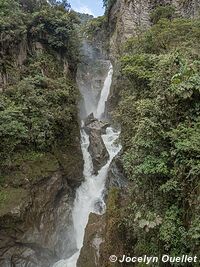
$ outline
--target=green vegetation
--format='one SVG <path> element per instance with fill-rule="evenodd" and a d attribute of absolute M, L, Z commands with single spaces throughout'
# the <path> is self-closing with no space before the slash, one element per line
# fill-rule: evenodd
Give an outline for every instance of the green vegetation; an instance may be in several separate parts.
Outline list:
<path fill-rule="evenodd" d="M 106 11 L 106 13 L 108 13 L 112 6 L 115 4 L 116 0 L 103 0 L 103 6 L 105 7 Z"/>
<path fill-rule="evenodd" d="M 149 30 L 138 38 L 129 40 L 126 47 L 125 55 L 121 60 L 121 74 L 127 85 L 120 89 L 121 100 L 116 115 L 122 127 L 122 142 L 124 149 L 123 164 L 130 181 L 130 191 L 127 199 L 129 203 L 126 208 L 122 208 L 121 213 L 125 218 L 121 217 L 120 230 L 125 237 L 125 246 L 128 252 L 133 255 L 159 255 L 166 254 L 179 256 L 184 254 L 199 255 L 200 241 L 200 179 L 200 88 L 200 19 L 193 20 L 178 18 L 173 18 L 170 7 L 165 8 L 161 7 L 153 12 L 152 18 L 155 25 Z M 177 262 L 176 266 L 181 266 Z"/>
<path fill-rule="evenodd" d="M 20 149 L 26 149 L 45 150 L 51 148 L 60 138 L 68 136 L 66 132 L 68 130 L 70 134 L 71 124 L 76 116 L 76 108 L 75 104 L 76 94 L 75 88 L 65 79 L 61 78 L 54 81 L 45 77 L 39 76 L 24 79 L 15 86 L 9 88 L 1 96 L 0 125 L 0 132 L 2 141 L 0 146 L 1 150 L 1 162 L 12 156 L 13 152 Z"/>
<path fill-rule="evenodd" d="M 76 13 L 81 23 L 81 24 L 85 24 L 86 23 L 92 19 L 94 18 L 93 15 L 86 14 L 77 12 L 78 13 Z"/>
<path fill-rule="evenodd" d="M 32 183 L 49 175 L 59 169 L 61 154 L 66 152 L 70 164 L 69 155 L 79 135 L 76 104 L 79 97 L 74 78 L 79 58 L 79 43 L 76 28 L 79 21 L 74 12 L 70 12 L 68 1 L 51 1 L 51 5 L 46 1 L 26 0 L 0 0 L 0 30 L 1 36 L 0 47 L 1 51 L 0 68 L 0 84 L 2 91 L 0 95 L 0 137 L 1 141 L 0 148 L 0 192 L 1 196 L 0 201 L 9 205 L 10 201 L 7 197 L 6 188 L 11 188 L 19 189 L 28 182 Z"/>
<path fill-rule="evenodd" d="M 175 12 L 176 10 L 174 6 L 168 5 L 166 6 L 160 6 L 152 12 L 151 16 L 151 20 L 153 24 L 155 24 L 161 19 L 167 19 L 172 20 L 175 16 Z"/>
<path fill-rule="evenodd" d="M 86 24 L 86 28 L 85 30 L 87 34 L 88 35 L 92 37 L 97 35 L 99 31 L 100 32 L 104 31 L 104 28 L 105 30 L 107 24 L 107 20 L 106 16 L 100 16 L 96 18 L 94 18 L 91 20 Z"/>
<path fill-rule="evenodd" d="M 0 190 L 0 216 L 2 216 L 8 212 L 14 207 L 19 207 L 23 202 L 23 201 L 27 200 L 27 191 L 21 188 L 7 188 L 3 190 Z"/>
<path fill-rule="evenodd" d="M 24 53 L 29 52 L 33 55 L 34 47 L 29 47 L 31 42 L 32 46 L 37 42 L 40 42 L 45 49 L 51 50 L 59 54 L 67 59 L 71 67 L 75 67 L 78 61 L 78 51 L 79 49 L 77 39 L 77 34 L 75 30 L 75 24 L 79 22 L 74 13 L 64 9 L 63 4 L 50 6 L 47 2 L 42 0 L 38 1 L 33 0 L 25 1 L 0 0 L 0 21 L 1 43 L 2 57 L 0 61 L 1 72 L 9 74 L 12 70 L 12 66 L 15 71 L 13 50 L 17 49 L 21 45 L 27 46 L 24 48 Z M 25 48 L 29 48 L 26 52 Z"/>
<path fill-rule="evenodd" d="M 94 18 L 90 20 L 84 25 L 83 30 L 84 34 L 83 35 L 86 40 L 87 38 L 87 42 L 92 44 L 95 47 L 101 47 L 103 51 L 108 52 L 109 50 L 109 36 L 110 34 L 108 22 L 108 18 L 105 14 L 104 16 L 100 16 L 96 18 Z"/>

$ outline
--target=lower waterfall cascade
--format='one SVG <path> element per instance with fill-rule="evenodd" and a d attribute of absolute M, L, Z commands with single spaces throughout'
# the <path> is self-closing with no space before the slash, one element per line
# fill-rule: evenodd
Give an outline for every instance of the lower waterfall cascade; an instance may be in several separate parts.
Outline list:
<path fill-rule="evenodd" d="M 77 190 L 73 208 L 72 212 L 72 216 L 76 242 L 77 248 L 77 252 L 69 258 L 61 260 L 54 264 L 53 267 L 76 267 L 77 261 L 79 257 L 81 249 L 83 245 L 85 231 L 90 213 L 102 214 L 105 210 L 106 206 L 104 201 L 104 197 L 103 192 L 105 188 L 105 184 L 108 172 L 109 167 L 114 157 L 119 153 L 121 149 L 121 145 L 116 142 L 121 132 L 111 127 L 108 127 L 105 132 L 102 136 L 103 141 L 107 150 L 109 154 L 109 158 L 106 164 L 98 171 L 97 175 L 93 175 L 93 167 L 92 158 L 88 150 L 90 143 L 89 136 L 84 129 L 84 123 L 82 120 L 82 126 L 80 131 L 81 137 L 81 146 L 84 162 L 84 168 L 83 173 L 85 180 Z M 109 96 L 111 84 L 112 82 L 113 68 L 111 64 L 110 65 L 109 70 L 103 86 L 98 104 L 94 116 L 98 119 L 103 118 L 105 111 L 106 102 Z"/>

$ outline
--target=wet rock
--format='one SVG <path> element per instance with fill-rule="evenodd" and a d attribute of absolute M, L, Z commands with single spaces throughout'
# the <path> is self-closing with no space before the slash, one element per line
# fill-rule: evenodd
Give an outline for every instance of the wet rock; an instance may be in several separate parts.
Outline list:
<path fill-rule="evenodd" d="M 56 172 L 55 174 L 40 181 L 31 188 L 29 197 L 26 204 L 23 207 L 19 213 L 10 213 L 0 218 L 0 237 L 1 241 L 0 248 L 0 267 L 15 266 L 19 267 L 23 266 L 40 267 L 48 267 L 52 265 L 52 263 L 63 257 L 70 257 L 76 250 L 76 246 L 75 241 L 72 237 L 74 236 L 71 213 L 73 200 L 73 193 L 71 189 L 67 184 L 64 177 L 61 172 Z"/>
<path fill-rule="evenodd" d="M 101 132 L 97 129 L 92 129 L 89 135 L 90 143 L 88 150 L 92 158 L 94 172 L 95 176 L 101 168 L 106 164 L 109 159 L 109 154 L 106 148 L 102 138 L 101 136 Z"/>
<path fill-rule="evenodd" d="M 106 129 L 111 125 L 107 122 L 105 122 L 97 120 L 92 113 L 86 118 L 85 123 L 83 128 L 89 136 L 90 142 L 89 148 L 88 149 L 90 154 L 92 158 L 94 172 L 95 176 L 101 168 L 106 164 L 109 159 L 109 154 L 104 143 L 101 135 L 106 133 Z"/>
<path fill-rule="evenodd" d="M 99 131 L 101 135 L 102 134 L 105 134 L 106 133 L 106 129 L 111 125 L 107 122 L 99 121 L 97 119 L 93 120 L 88 126 L 87 124 L 86 131 L 88 134 L 92 132 L 94 130 Z"/>
<path fill-rule="evenodd" d="M 100 260 L 101 258 L 101 247 L 104 242 L 104 235 L 106 223 L 105 219 L 105 215 L 102 215 L 102 216 L 91 213 L 90 215 L 88 224 L 85 231 L 84 244 L 84 245 L 81 250 L 79 258 L 77 263 L 77 267 L 90 267 L 101 266 Z"/>
<path fill-rule="evenodd" d="M 95 213 L 100 215 L 104 213 L 105 211 L 106 206 L 105 205 L 104 201 L 101 199 L 97 199 L 95 203 L 94 204 L 94 209 Z"/>
<path fill-rule="evenodd" d="M 94 115 L 92 112 L 86 119 L 84 124 L 84 128 L 87 134 L 90 134 L 91 132 L 91 131 L 95 130 L 100 132 L 100 134 L 104 134 L 106 133 L 106 129 L 110 126 L 110 123 L 105 121 L 101 121 L 95 118 L 94 119 Z"/>
<path fill-rule="evenodd" d="M 96 120 L 93 113 L 92 113 L 85 119 L 84 124 L 86 127 L 93 122 L 96 121 Z"/>
<path fill-rule="evenodd" d="M 104 193 L 106 197 L 110 188 L 115 187 L 120 188 L 120 189 L 124 188 L 128 185 L 128 181 L 126 177 L 126 176 L 121 159 L 121 156 L 122 152 L 121 152 L 113 159 L 110 165 L 106 182 L 105 189 Z"/>

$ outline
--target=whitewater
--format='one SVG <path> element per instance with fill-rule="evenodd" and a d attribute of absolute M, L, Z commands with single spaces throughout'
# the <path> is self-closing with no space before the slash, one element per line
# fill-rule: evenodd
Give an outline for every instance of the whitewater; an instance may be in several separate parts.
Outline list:
<path fill-rule="evenodd" d="M 109 168 L 110 165 L 114 157 L 118 154 L 121 149 L 121 147 L 116 141 L 119 137 L 120 132 L 110 127 L 106 128 L 106 133 L 102 137 L 103 141 L 109 154 L 109 159 L 105 165 L 100 169 L 97 175 L 93 175 L 93 166 L 92 159 L 88 150 L 90 143 L 89 136 L 81 126 L 81 147 L 83 156 L 84 164 L 84 168 L 83 173 L 85 180 L 77 190 L 72 212 L 73 224 L 77 249 L 77 252 L 73 256 L 68 259 L 64 259 L 60 261 L 53 265 L 53 267 L 76 267 L 77 261 L 79 257 L 81 249 L 83 245 L 85 231 L 90 213 L 102 214 L 105 210 L 106 206 L 104 202 L 104 197 L 103 192 L 105 188 L 105 184 Z M 102 119 L 104 118 L 106 103 L 109 97 L 112 80 L 113 72 L 113 68 L 111 64 L 110 65 L 107 76 L 105 80 L 103 88 L 102 87 L 100 98 L 95 111 L 94 112 L 94 116 L 98 119 Z M 85 124 L 82 122 L 82 126 Z"/>

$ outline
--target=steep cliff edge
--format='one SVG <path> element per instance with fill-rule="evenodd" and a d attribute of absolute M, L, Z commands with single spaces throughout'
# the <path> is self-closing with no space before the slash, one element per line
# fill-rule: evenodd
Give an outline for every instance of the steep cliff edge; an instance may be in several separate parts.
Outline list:
<path fill-rule="evenodd" d="M 1 140 L 0 151 L 0 266 L 4 267 L 17 266 L 26 266 L 45 267 L 50 266 L 60 258 L 71 256 L 76 248 L 73 238 L 72 216 L 71 211 L 76 189 L 82 181 L 83 162 L 80 144 L 80 137 L 77 106 L 79 95 L 75 80 L 79 51 L 75 26 L 78 20 L 75 15 L 69 10 L 67 5 L 53 3 L 52 5 L 45 1 L 12 1 L 6 0 L 1 3 L 0 15 L 1 19 L 0 32 L 1 36 L 0 45 L 0 52 L 1 56 L 0 65 L 0 134 Z"/>
<path fill-rule="evenodd" d="M 199 1 L 122 1 L 105 1 L 110 3 L 107 13 L 107 27 L 110 37 L 109 41 L 110 57 L 114 65 L 114 73 L 109 105 L 109 111 L 114 111 L 115 118 L 120 122 L 122 130 L 121 137 L 123 148 L 121 157 L 123 169 L 129 181 L 128 188 L 124 187 L 124 191 L 119 189 L 119 184 L 111 184 L 107 202 L 107 212 L 102 216 L 91 215 L 86 230 L 85 240 L 77 265 L 81 267 L 100 266 L 141 266 L 141 263 L 110 263 L 109 258 L 112 254 L 121 258 L 123 254 L 132 256 L 168 254 L 178 256 L 188 253 L 193 256 L 199 257 L 199 229 L 200 221 L 199 214 L 199 143 L 199 107 L 197 103 L 199 99 L 199 43 Z M 162 267 L 167 265 L 160 261 L 152 266 Z M 199 263 L 188 263 L 187 266 L 198 266 Z M 129 40 L 127 47 L 123 45 Z M 174 266 L 168 262 L 167 266 Z M 106 31 L 103 25 L 101 30 Z M 177 267 L 183 264 L 178 262 Z"/>
<path fill-rule="evenodd" d="M 199 15 L 200 1 L 198 0 L 187 1 L 175 0 L 117 0 L 113 2 L 108 11 L 108 21 L 110 32 L 110 45 L 109 43 L 110 51 L 110 57 L 114 60 L 122 53 L 123 49 L 123 45 L 130 37 L 137 36 L 142 32 L 149 28 L 152 24 L 151 19 L 151 13 L 156 7 L 161 6 L 171 5 L 175 7 L 177 15 L 187 18 L 195 18 Z"/>
<path fill-rule="evenodd" d="M 195 233 L 199 232 L 199 190 L 200 186 L 198 161 L 199 147 L 199 109 L 196 105 L 199 100 L 199 65 L 195 63 L 199 58 L 199 1 L 120 1 L 116 1 L 109 11 L 111 18 L 111 25 L 114 29 L 114 34 L 111 33 L 111 56 L 115 64 L 116 71 L 112 94 L 116 101 L 111 104 L 116 107 L 115 114 L 122 127 L 121 139 L 124 150 L 123 159 L 123 165 L 130 182 L 130 189 L 126 193 L 127 205 L 118 203 L 123 216 L 107 223 L 107 228 L 114 226 L 114 232 L 119 234 L 119 244 L 122 244 L 122 251 L 116 252 L 115 243 L 115 238 L 111 238 L 114 244 L 110 252 L 120 257 L 121 253 L 136 255 L 158 254 L 181 255 L 187 252 L 191 255 L 199 257 L 199 237 Z M 165 266 L 160 260 L 155 266 Z M 198 266 L 198 263 L 193 262 L 187 266 Z M 123 48 L 123 44 L 128 40 L 127 46 Z M 126 14 L 120 13 L 127 8 Z M 190 181 L 185 178 L 190 176 Z M 110 266 L 107 261 L 105 266 Z M 135 266 L 141 266 L 138 262 Z M 168 263 L 169 267 L 174 263 Z M 192 80 L 193 86 L 189 85 Z M 120 236 L 124 236 L 121 240 Z"/>

